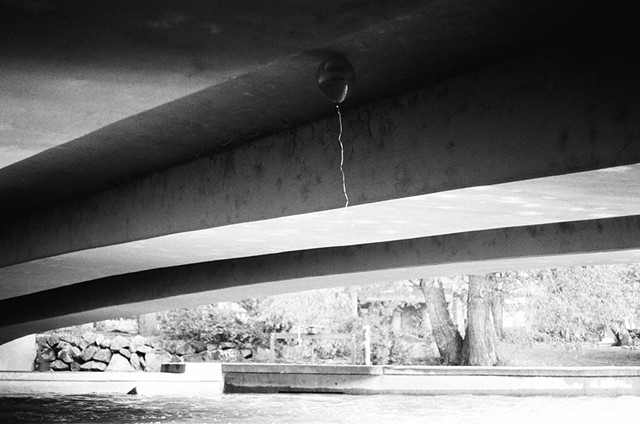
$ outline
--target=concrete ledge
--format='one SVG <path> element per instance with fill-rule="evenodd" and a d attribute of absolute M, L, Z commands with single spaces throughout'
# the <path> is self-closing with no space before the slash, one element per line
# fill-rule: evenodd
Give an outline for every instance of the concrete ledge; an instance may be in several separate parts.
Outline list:
<path fill-rule="evenodd" d="M 383 369 L 383 375 L 444 375 L 451 376 L 455 375 L 460 376 L 500 376 L 507 377 L 511 376 L 532 377 L 582 377 L 586 378 L 595 377 L 640 377 L 640 367 L 578 367 L 556 368 L 534 367 L 441 367 L 386 366 Z"/>
<path fill-rule="evenodd" d="M 285 374 L 311 374 L 334 375 L 382 375 L 384 368 L 377 366 L 351 365 L 311 365 L 289 364 L 222 364 L 222 371 L 225 375 L 231 373 Z"/>
<path fill-rule="evenodd" d="M 624 395 L 640 396 L 640 367 L 517 368 L 501 367 L 409 367 L 333 365 L 239 364 L 199 363 L 186 363 L 184 373 L 154 373 L 54 372 L 45 373 L 27 372 L 0 372 L 0 394 L 126 394 L 135 388 L 137 393 L 143 395 L 192 395 L 209 396 L 224 393 L 292 393 L 398 394 L 421 395 L 451 395 L 462 394 L 522 396 L 555 395 L 561 396 Z"/>
<path fill-rule="evenodd" d="M 629 395 L 640 396 L 640 367 L 541 368 L 477 367 L 374 367 L 314 366 L 259 364 L 255 365 L 223 365 L 225 393 L 283 393 L 290 392 L 313 393 L 440 395 L 466 394 L 528 396 L 541 395 L 576 396 L 595 395 Z"/>
<path fill-rule="evenodd" d="M 0 372 L 0 393 L 7 394 L 41 394 L 45 393 L 64 394 L 128 394 L 134 387 L 139 395 L 217 395 L 222 393 L 223 383 L 221 364 L 217 363 L 204 363 L 202 364 L 190 364 L 182 374 L 164 373 L 122 372 L 49 372 L 45 373 L 33 372 Z"/>

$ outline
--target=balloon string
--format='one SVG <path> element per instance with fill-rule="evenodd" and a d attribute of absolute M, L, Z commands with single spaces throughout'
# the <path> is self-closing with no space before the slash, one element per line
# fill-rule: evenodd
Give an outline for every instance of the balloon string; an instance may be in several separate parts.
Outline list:
<path fill-rule="evenodd" d="M 347 192 L 346 183 L 346 179 L 343 166 L 344 166 L 344 146 L 342 140 L 342 135 L 343 129 L 342 118 L 339 106 L 340 105 L 336 104 L 336 108 L 339 121 L 339 132 L 338 139 L 340 146 L 341 155 L 340 166 L 340 170 L 342 177 L 342 182 L 343 192 L 345 199 L 345 204 L 344 208 L 346 209 L 349 204 L 349 198 Z"/>

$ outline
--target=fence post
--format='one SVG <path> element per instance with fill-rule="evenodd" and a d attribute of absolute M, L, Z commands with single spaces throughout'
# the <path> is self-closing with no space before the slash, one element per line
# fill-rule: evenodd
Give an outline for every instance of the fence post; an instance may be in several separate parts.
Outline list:
<path fill-rule="evenodd" d="M 275 352 L 275 345 L 276 335 L 275 333 L 271 333 L 270 336 L 270 348 L 271 362 L 273 363 L 277 362 L 275 360 L 276 357 Z"/>
<path fill-rule="evenodd" d="M 363 341 L 364 349 L 364 355 L 365 365 L 371 366 L 371 330 L 369 325 L 364 325 L 364 343 Z"/>

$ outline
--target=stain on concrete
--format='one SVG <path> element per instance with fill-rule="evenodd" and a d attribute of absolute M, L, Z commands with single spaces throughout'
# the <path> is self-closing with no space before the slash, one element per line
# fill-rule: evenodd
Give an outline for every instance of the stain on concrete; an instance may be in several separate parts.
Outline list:
<path fill-rule="evenodd" d="M 469 106 L 467 102 L 463 102 L 459 104 L 457 108 L 457 112 L 462 114 L 467 112 L 469 110 Z"/>
<path fill-rule="evenodd" d="M 620 104 L 615 110 L 613 117 L 613 121 L 617 123 L 623 124 L 629 122 L 630 120 L 631 112 L 630 114 L 629 106 L 625 104 Z"/>
<path fill-rule="evenodd" d="M 559 132 L 558 139 L 558 149 L 560 153 L 564 153 L 566 152 L 569 139 L 569 128 L 565 126 L 562 126 Z"/>
<path fill-rule="evenodd" d="M 577 230 L 575 224 L 570 222 L 561 222 L 563 223 L 559 223 L 558 227 L 561 233 L 571 235 L 575 234 Z"/>

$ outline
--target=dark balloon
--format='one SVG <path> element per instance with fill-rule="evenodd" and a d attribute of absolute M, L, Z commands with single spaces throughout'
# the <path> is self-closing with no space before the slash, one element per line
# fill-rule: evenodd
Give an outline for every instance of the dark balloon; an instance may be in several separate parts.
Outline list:
<path fill-rule="evenodd" d="M 322 93 L 332 102 L 338 104 L 342 103 L 348 96 L 352 90 L 355 83 L 355 71 L 352 65 L 347 59 L 340 55 L 336 55 L 328 58 L 323 61 L 318 68 L 317 73 L 317 77 L 318 85 Z"/>

